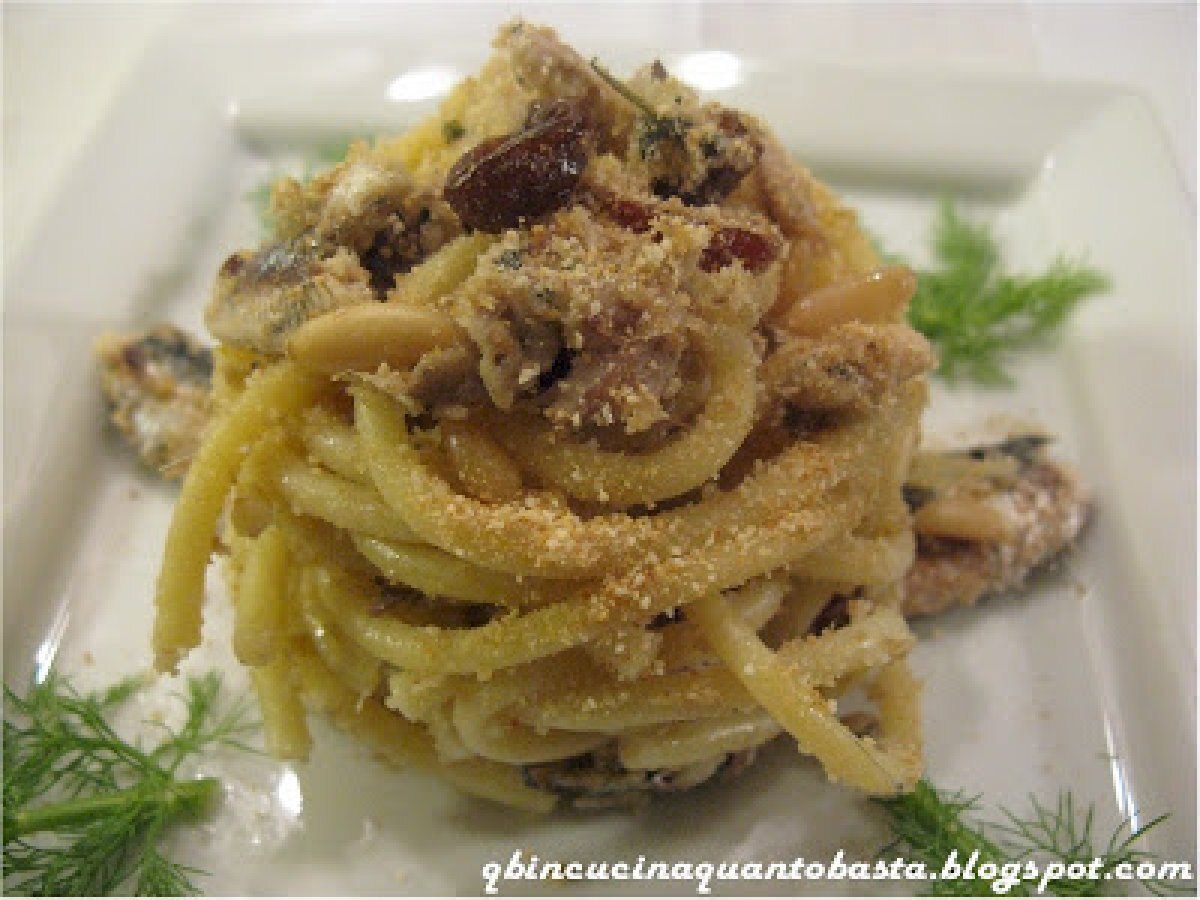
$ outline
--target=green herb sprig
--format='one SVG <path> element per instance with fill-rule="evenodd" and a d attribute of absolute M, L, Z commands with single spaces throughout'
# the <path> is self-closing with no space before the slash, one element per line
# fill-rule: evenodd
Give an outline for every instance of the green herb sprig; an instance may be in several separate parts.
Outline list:
<path fill-rule="evenodd" d="M 186 720 L 178 730 L 164 728 L 163 738 L 150 750 L 122 739 L 109 720 L 142 686 L 138 679 L 126 679 L 104 692 L 82 695 L 52 672 L 46 680 L 33 686 L 23 699 L 5 686 L 3 754 L 3 885 L 6 893 L 46 896 L 106 895 L 119 891 L 148 896 L 176 896 L 198 893 L 192 877 L 204 873 L 168 859 L 160 850 L 160 842 L 173 823 L 204 814 L 219 796 L 219 782 L 213 778 L 183 778 L 178 774 L 185 759 L 217 744 L 249 749 L 242 741 L 252 729 L 246 703 L 237 703 L 224 712 L 218 712 L 219 678 L 214 674 L 189 680 L 182 701 L 186 706 Z"/>
<path fill-rule="evenodd" d="M 666 116 L 659 114 L 649 102 L 632 90 L 623 82 L 614 76 L 596 59 L 591 59 L 590 66 L 597 75 L 622 97 L 640 111 L 639 153 L 643 159 L 651 158 L 657 146 L 668 141 L 681 144 L 691 123 L 683 116 Z"/>
<path fill-rule="evenodd" d="M 1137 847 L 1138 841 L 1167 818 L 1163 815 L 1134 830 L 1126 819 L 1103 844 L 1094 831 L 1094 806 L 1080 810 L 1070 792 L 1061 792 L 1051 807 L 1031 797 L 1031 810 L 1022 816 L 1001 808 L 999 821 L 987 823 L 976 818 L 980 811 L 979 797 L 940 791 L 922 779 L 911 794 L 875 801 L 884 809 L 894 840 L 880 855 L 899 854 L 924 864 L 928 872 L 939 873 L 952 856 L 961 867 L 976 853 L 976 868 L 988 862 L 1001 869 L 1006 865 L 1025 867 L 1031 860 L 1039 865 L 1039 876 L 1020 881 L 1009 888 L 1007 896 L 1037 895 L 1047 863 L 1056 862 L 1068 867 L 1073 863 L 1089 864 L 1099 858 L 1094 878 L 1051 877 L 1044 881 L 1045 893 L 1056 896 L 1097 896 L 1107 892 L 1126 893 L 1131 882 L 1112 878 L 1119 865 L 1156 861 L 1157 857 Z M 938 896 L 997 896 L 993 883 L 985 879 L 960 877 L 926 881 L 928 894 Z M 1193 892 L 1195 883 L 1142 878 L 1142 886 L 1156 895 Z"/>
<path fill-rule="evenodd" d="M 1003 272 L 1001 252 L 987 226 L 970 222 L 959 215 L 952 203 L 945 199 L 940 206 L 932 241 L 937 267 L 918 272 L 918 288 L 909 308 L 909 323 L 932 341 L 940 356 L 939 374 L 949 380 L 964 376 L 989 385 L 1012 383 L 1003 365 L 1009 351 L 1029 346 L 1053 334 L 1082 299 L 1108 288 L 1108 278 L 1097 270 L 1059 258 L 1042 275 L 1011 275 Z"/>

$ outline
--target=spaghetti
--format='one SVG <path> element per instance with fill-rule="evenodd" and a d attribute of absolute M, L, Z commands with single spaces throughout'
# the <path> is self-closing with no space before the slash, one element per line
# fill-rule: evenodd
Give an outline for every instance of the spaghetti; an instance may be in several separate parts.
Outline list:
<path fill-rule="evenodd" d="M 784 153 L 761 121 L 698 98 L 655 63 L 622 83 L 582 60 L 548 30 L 517 22 L 503 28 L 492 60 L 447 99 L 434 117 L 400 138 L 353 146 L 345 162 L 307 184 L 283 180 L 272 193 L 277 233 L 262 247 L 233 254 L 220 270 L 207 319 L 219 341 L 213 390 L 217 416 L 192 463 L 171 525 L 156 598 L 155 663 L 168 671 L 199 641 L 205 568 L 218 539 L 235 608 L 233 644 L 260 697 L 269 750 L 288 759 L 309 754 L 308 713 L 322 712 L 392 762 L 435 770 L 466 792 L 527 809 L 548 810 L 564 795 L 583 804 L 627 799 L 647 790 L 682 789 L 747 761 L 760 744 L 785 732 L 835 780 L 878 796 L 911 789 L 922 769 L 916 687 L 905 660 L 913 640 L 899 612 L 899 586 L 913 559 L 914 536 L 901 490 L 914 451 L 932 353 L 901 321 L 913 282 L 908 272 L 882 266 L 848 210 Z"/>

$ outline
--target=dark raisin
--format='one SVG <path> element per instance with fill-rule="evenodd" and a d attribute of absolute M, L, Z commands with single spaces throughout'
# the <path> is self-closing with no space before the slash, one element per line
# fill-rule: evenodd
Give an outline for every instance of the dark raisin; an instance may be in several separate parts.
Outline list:
<path fill-rule="evenodd" d="M 126 367 L 136 372 L 140 372 L 146 364 L 146 356 L 140 344 L 131 344 L 122 348 L 120 355 Z"/>
<path fill-rule="evenodd" d="M 719 229 L 712 237 L 700 256 L 699 266 L 702 271 L 710 273 L 726 267 L 736 259 L 741 260 L 746 269 L 754 273 L 761 273 L 775 258 L 777 251 L 772 242 L 765 236 L 745 229 L 729 227 Z"/>
<path fill-rule="evenodd" d="M 444 197 L 467 228 L 494 233 L 519 226 L 525 221 L 554 211 L 569 204 L 586 166 L 590 152 L 591 134 L 581 104 L 570 99 L 533 107 L 523 129 L 515 134 L 485 141 L 463 155 L 451 168 L 445 179 Z"/>
<path fill-rule="evenodd" d="M 635 201 L 621 200 L 616 200 L 612 208 L 613 219 L 621 226 L 636 233 L 643 233 L 649 230 L 653 212 L 650 208 Z"/>
<path fill-rule="evenodd" d="M 245 264 L 245 260 L 241 254 L 235 252 L 225 260 L 220 268 L 220 275 L 227 277 L 236 277 L 243 271 Z"/>
<path fill-rule="evenodd" d="M 650 230 L 650 223 L 654 216 L 653 208 L 638 201 L 620 198 L 612 194 L 596 192 L 591 201 L 593 208 L 607 217 L 621 227 L 636 233 L 643 233 Z"/>

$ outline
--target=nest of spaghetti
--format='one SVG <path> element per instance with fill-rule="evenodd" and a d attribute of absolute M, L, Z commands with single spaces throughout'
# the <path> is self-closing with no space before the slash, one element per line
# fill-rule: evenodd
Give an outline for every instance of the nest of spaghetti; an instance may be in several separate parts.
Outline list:
<path fill-rule="evenodd" d="M 914 556 L 913 531 L 901 488 L 917 439 L 931 350 L 902 320 L 914 283 L 907 269 L 883 266 L 849 210 L 786 153 L 764 122 L 698 97 L 655 62 L 621 82 L 559 41 L 552 31 L 517 21 L 501 29 L 491 61 L 447 97 L 437 114 L 400 137 L 353 145 L 344 162 L 306 183 L 283 179 L 272 191 L 273 235 L 260 246 L 231 254 L 218 273 L 206 320 L 218 341 L 213 395 L 217 412 L 183 484 L 157 589 L 156 665 L 170 671 L 200 638 L 205 569 L 219 546 L 235 610 L 232 643 L 260 698 L 268 750 L 298 760 L 311 752 L 307 715 L 324 714 L 388 761 L 433 770 L 468 793 L 526 809 L 612 803 L 690 787 L 746 766 L 759 746 L 785 733 L 834 780 L 875 796 L 910 790 L 922 770 L 917 687 L 905 660 L 914 640 L 898 609 L 900 583 Z"/>

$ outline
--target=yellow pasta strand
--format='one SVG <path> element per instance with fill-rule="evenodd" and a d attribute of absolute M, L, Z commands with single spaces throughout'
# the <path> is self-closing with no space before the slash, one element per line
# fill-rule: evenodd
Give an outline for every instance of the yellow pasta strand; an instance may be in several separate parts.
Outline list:
<path fill-rule="evenodd" d="M 528 787 L 522 780 L 518 770 L 493 761 L 478 759 L 446 763 L 440 762 L 428 731 L 389 711 L 376 700 L 362 701 L 344 687 L 332 673 L 313 657 L 300 655 L 293 662 L 306 704 L 327 714 L 342 728 L 366 744 L 379 756 L 394 764 L 434 770 L 465 792 L 522 809 L 547 813 L 556 803 L 555 795 Z"/>
<path fill-rule="evenodd" d="M 395 289 L 389 292 L 388 302 L 418 306 L 434 304 L 457 287 L 474 271 L 478 258 L 495 240 L 494 236 L 481 232 L 458 237 L 445 246 L 437 253 L 399 278 Z"/>
<path fill-rule="evenodd" d="M 386 539 L 409 541 L 416 539 L 416 534 L 382 499 L 372 486 L 359 484 L 308 466 L 293 457 L 281 460 L 279 485 L 281 493 L 296 513 L 320 518 L 342 529 L 374 535 Z"/>
<path fill-rule="evenodd" d="M 235 655 L 242 664 L 254 667 L 268 665 L 279 652 L 285 626 L 288 559 L 286 541 L 280 528 L 272 525 L 251 543 L 240 580 L 234 619 L 233 644 Z"/>
<path fill-rule="evenodd" d="M 304 444 L 309 456 L 323 467 L 344 478 L 361 483 L 369 483 L 370 478 L 359 447 L 357 435 L 352 427 L 344 423 L 326 408 L 317 407 L 308 411 L 304 418 L 303 429 Z"/>
<path fill-rule="evenodd" d="M 492 604 L 515 608 L 544 604 L 547 598 L 528 579 L 520 580 L 515 577 L 483 568 L 427 545 L 413 543 L 399 544 L 365 536 L 355 536 L 354 542 L 359 551 L 391 582 L 408 586 L 429 595 L 472 603 Z"/>
<path fill-rule="evenodd" d="M 732 672 L 758 701 L 797 741 L 803 751 L 819 759 L 830 780 L 846 782 L 870 794 L 890 796 L 910 789 L 917 775 L 900 767 L 895 760 L 867 742 L 856 737 L 830 710 L 830 704 L 808 683 L 795 677 L 794 671 L 765 646 L 735 615 L 721 596 L 714 594 L 701 599 L 690 608 L 704 634 Z"/>
<path fill-rule="evenodd" d="M 468 422 L 446 420 L 441 423 L 442 446 L 458 480 L 470 495 L 484 501 L 505 502 L 517 499 L 522 494 L 523 482 L 520 472 L 506 451 L 484 431 Z"/>
<path fill-rule="evenodd" d="M 262 717 L 265 749 L 273 756 L 280 759 L 306 761 L 310 755 L 312 741 L 307 725 L 305 712 L 291 680 L 289 661 L 281 655 L 268 665 L 252 669 L 250 673 L 252 685 L 257 696 Z"/>
<path fill-rule="evenodd" d="M 720 755 L 738 752 L 758 746 L 778 735 L 782 729 L 768 713 L 758 710 L 746 713 L 739 713 L 692 721 L 679 722 L 630 730 L 621 735 L 618 741 L 619 757 L 623 766 L 633 769 L 656 769 L 681 767 Z"/>
<path fill-rule="evenodd" d="M 202 617 L 201 609 L 205 570 L 212 552 L 218 516 L 242 458 L 253 441 L 269 424 L 312 404 L 325 388 L 324 381 L 309 377 L 289 364 L 283 363 L 248 378 L 247 388 L 227 413 L 215 423 L 192 463 L 181 489 L 167 537 L 163 565 L 157 582 L 153 642 L 156 668 L 162 672 L 173 672 L 184 654 L 199 643 Z"/>

